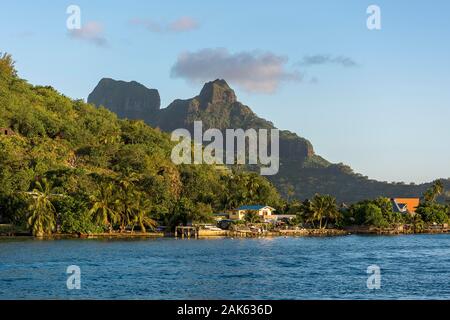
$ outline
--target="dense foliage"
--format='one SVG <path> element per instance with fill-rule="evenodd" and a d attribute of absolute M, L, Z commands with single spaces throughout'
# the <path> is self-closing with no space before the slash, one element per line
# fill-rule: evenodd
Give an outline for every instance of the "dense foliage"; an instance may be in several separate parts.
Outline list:
<path fill-rule="evenodd" d="M 297 215 L 293 222 L 294 224 L 311 225 L 312 227 L 325 228 L 331 223 L 338 227 L 355 226 L 364 226 L 382 228 L 391 228 L 407 224 L 412 226 L 415 231 L 421 231 L 425 225 L 440 225 L 447 224 L 450 219 L 450 205 L 445 205 L 437 202 L 436 199 L 445 191 L 442 182 L 437 180 L 424 193 L 422 201 L 414 214 L 403 213 L 394 211 L 392 202 L 389 198 L 381 197 L 371 200 L 366 200 L 355 203 L 349 206 L 343 205 L 338 207 L 334 198 L 328 195 L 322 195 L 316 194 L 312 199 L 301 202 L 294 200 L 285 206 L 288 213 Z"/>
<path fill-rule="evenodd" d="M 283 184 L 282 192 L 287 195 L 288 203 L 283 200 L 271 182 L 254 172 L 245 171 L 239 167 L 228 168 L 208 165 L 176 165 L 169 159 L 173 145 L 168 135 L 139 121 L 122 120 L 108 110 L 65 97 L 50 87 L 33 86 L 17 76 L 12 58 L 8 55 L 0 55 L 0 221 L 26 228 L 37 236 L 58 231 L 66 233 L 95 233 L 138 228 L 143 231 L 154 228 L 159 224 L 172 227 L 181 223 L 211 221 L 213 212 L 227 211 L 241 205 L 266 204 L 276 208 L 278 213 L 289 213 L 298 216 L 292 223 L 308 225 L 315 228 L 325 228 L 333 226 L 362 225 L 386 228 L 405 223 L 413 224 L 415 230 L 422 228 L 424 224 L 443 224 L 449 221 L 449 207 L 438 202 L 445 194 L 445 184 L 438 180 L 426 190 L 416 215 L 411 216 L 394 212 L 389 198 L 360 201 L 349 206 L 337 204 L 333 196 L 316 194 L 303 202 L 294 199 L 302 185 Z M 260 218 L 248 214 L 247 223 L 258 223 Z M 348 192 L 345 183 L 340 183 L 341 191 Z"/>
<path fill-rule="evenodd" d="M 56 231 L 85 233 L 139 228 L 143 230 L 154 228 L 158 222 L 170 226 L 191 221 L 209 221 L 213 212 L 229 209 L 244 204 L 269 204 L 273 206 L 282 206 L 282 200 L 274 187 L 264 178 L 252 173 L 206 165 L 178 166 L 172 163 L 170 155 L 173 146 L 168 135 L 150 127 L 140 121 L 121 120 L 113 113 L 103 108 L 97 108 L 80 100 L 72 100 L 62 95 L 50 87 L 33 86 L 17 76 L 13 61 L 9 55 L 2 55 L 0 61 L 0 128 L 9 129 L 8 134 L 0 133 L 0 218 L 13 224 L 27 226 L 34 234 L 39 235 Z"/>

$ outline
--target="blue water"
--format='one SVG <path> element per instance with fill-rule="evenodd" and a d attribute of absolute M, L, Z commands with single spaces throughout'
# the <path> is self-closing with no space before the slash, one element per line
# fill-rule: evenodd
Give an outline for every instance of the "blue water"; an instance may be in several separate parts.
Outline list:
<path fill-rule="evenodd" d="M 0 240 L 0 299 L 216 299 L 450 299 L 450 234 L 436 235 L 386 236 L 353 236 L 317 238 L 216 239 L 212 240 L 177 240 L 173 239 L 125 240 Z M 78 265 L 81 269 L 81 290 L 68 290 L 66 268 L 70 265 Z M 367 289 L 368 265 L 378 265 L 381 269 L 381 288 L 372 290 Z"/>

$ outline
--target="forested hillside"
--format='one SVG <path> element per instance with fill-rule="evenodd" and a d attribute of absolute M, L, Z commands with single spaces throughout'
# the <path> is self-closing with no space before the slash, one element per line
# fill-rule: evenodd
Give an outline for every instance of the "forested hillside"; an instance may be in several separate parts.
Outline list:
<path fill-rule="evenodd" d="M 58 226 L 64 232 L 93 232 L 115 228 L 123 230 L 127 227 L 154 227 L 156 219 L 169 226 L 188 221 L 209 221 L 213 212 L 233 208 L 242 204 L 266 203 L 276 207 L 282 205 L 282 200 L 270 182 L 257 174 L 205 165 L 185 166 L 174 165 L 170 158 L 172 146 L 169 135 L 147 125 L 142 121 L 121 120 L 113 113 L 104 108 L 97 108 L 80 100 L 71 100 L 50 87 L 31 85 L 17 75 L 12 58 L 3 54 L 0 58 L 0 150 L 0 220 L 30 227 L 36 235 L 52 231 Z"/>

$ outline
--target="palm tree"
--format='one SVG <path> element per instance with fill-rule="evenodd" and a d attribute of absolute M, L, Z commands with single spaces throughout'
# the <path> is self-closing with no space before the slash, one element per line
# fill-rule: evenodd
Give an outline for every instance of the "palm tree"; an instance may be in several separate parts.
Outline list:
<path fill-rule="evenodd" d="M 113 191 L 113 186 L 114 185 L 110 184 L 100 186 L 98 193 L 94 194 L 90 198 L 92 206 L 89 213 L 93 215 L 95 221 L 109 227 L 109 232 L 112 233 L 112 224 L 116 222 L 118 218 L 118 214 L 116 210 L 117 206 L 117 202 Z"/>
<path fill-rule="evenodd" d="M 126 195 L 120 197 L 120 200 L 116 200 L 116 204 L 117 212 L 116 221 L 119 225 L 120 231 L 121 233 L 125 231 L 126 227 L 133 223 L 134 217 L 134 207 L 133 209 L 134 203 L 134 199 L 131 197 L 127 197 Z"/>
<path fill-rule="evenodd" d="M 52 203 L 52 189 L 50 183 L 46 179 L 42 179 L 42 183 L 38 181 L 36 182 L 36 186 L 31 193 L 27 193 L 32 196 L 32 201 L 29 207 L 30 213 L 27 222 L 32 232 L 32 234 L 39 237 L 52 232 L 56 225 L 56 220 L 55 216 L 56 210 Z"/>
<path fill-rule="evenodd" d="M 136 214 L 136 208 L 139 208 L 139 204 L 140 200 L 136 198 L 138 194 L 135 189 L 135 183 L 140 180 L 138 174 L 131 172 L 131 173 L 123 175 L 118 179 L 118 183 L 120 187 L 119 197 L 116 201 L 117 215 L 117 221 L 120 226 L 120 232 L 123 232 L 127 226 L 132 225 L 134 226 L 134 222 Z"/>
<path fill-rule="evenodd" d="M 135 204 L 133 207 L 133 221 L 132 232 L 136 224 L 140 226 L 142 232 L 146 233 L 146 226 L 152 229 L 156 228 L 157 224 L 156 221 L 151 218 L 149 214 L 151 205 L 149 201 L 143 198 L 141 193 L 137 193 L 135 197 Z"/>
<path fill-rule="evenodd" d="M 424 198 L 426 202 L 435 202 L 438 197 L 444 193 L 444 186 L 441 180 L 435 180 L 433 184 L 424 194 Z"/>
<path fill-rule="evenodd" d="M 256 212 L 250 211 L 246 213 L 244 218 L 246 222 L 251 223 L 260 223 L 262 219 L 261 218 Z"/>
<path fill-rule="evenodd" d="M 329 220 L 337 219 L 339 217 L 339 213 L 337 207 L 335 198 L 329 195 L 322 195 L 316 194 L 310 202 L 309 215 L 308 220 L 313 223 L 314 227 L 314 221 L 319 221 L 319 229 L 326 228 Z M 325 224 L 323 223 L 325 218 Z"/>
<path fill-rule="evenodd" d="M 336 203 L 336 198 L 333 197 L 329 195 L 327 195 L 326 197 L 325 195 L 326 209 L 327 207 L 326 214 L 326 220 L 324 228 L 326 228 L 330 220 L 335 222 L 341 217 L 341 213 L 338 209 L 338 207 Z"/>

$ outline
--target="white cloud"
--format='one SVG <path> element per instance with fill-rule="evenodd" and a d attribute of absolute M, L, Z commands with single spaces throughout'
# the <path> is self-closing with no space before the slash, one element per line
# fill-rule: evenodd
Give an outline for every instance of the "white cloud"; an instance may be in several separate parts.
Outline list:
<path fill-rule="evenodd" d="M 82 28 L 69 30 L 69 36 L 74 39 L 77 39 L 87 41 L 99 46 L 107 46 L 107 41 L 104 35 L 104 28 L 100 23 L 93 21 L 83 24 Z"/>
<path fill-rule="evenodd" d="M 357 66 L 357 64 L 352 58 L 344 56 L 334 56 L 328 55 L 318 54 L 316 55 L 311 55 L 303 57 L 302 62 L 301 60 L 299 64 L 302 66 L 323 65 L 326 64 L 334 64 L 339 65 L 345 67 L 353 67 Z"/>
<path fill-rule="evenodd" d="M 246 91 L 252 92 L 269 93 L 274 93 L 283 81 L 301 81 L 300 73 L 286 70 L 286 65 L 289 60 L 285 57 L 276 55 L 270 52 L 260 52 L 258 51 L 231 53 L 226 49 L 222 48 L 215 49 L 205 49 L 195 52 L 187 52 L 180 54 L 177 61 L 171 71 L 171 76 L 176 77 L 183 78 L 188 81 L 197 82 L 205 82 L 219 78 L 223 78 L 228 82 L 236 85 Z"/>

